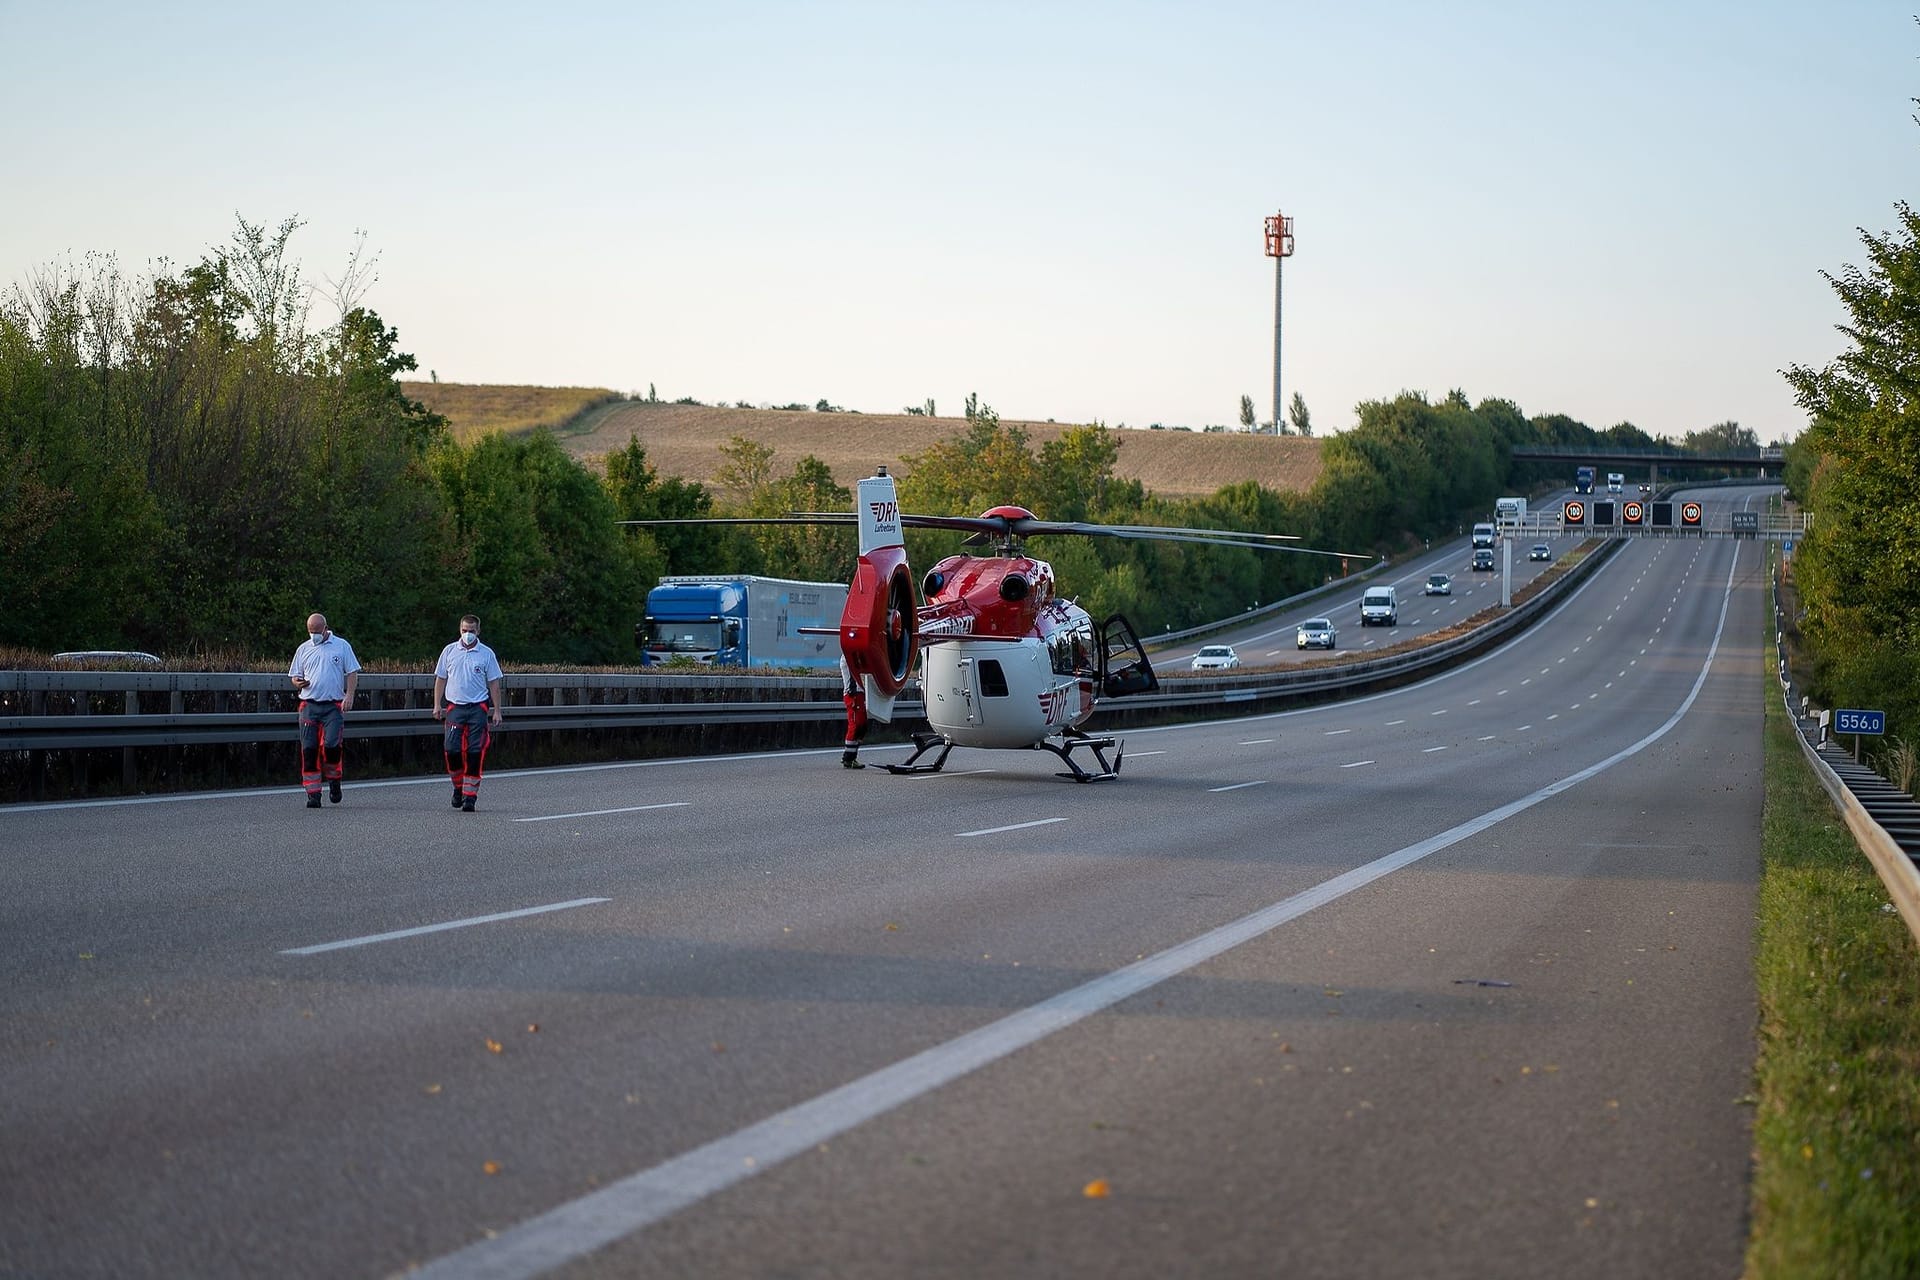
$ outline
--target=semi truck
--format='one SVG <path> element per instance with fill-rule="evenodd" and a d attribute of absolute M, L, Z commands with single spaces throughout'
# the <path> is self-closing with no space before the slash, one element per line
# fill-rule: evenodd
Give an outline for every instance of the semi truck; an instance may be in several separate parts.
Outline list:
<path fill-rule="evenodd" d="M 1576 494 L 1586 495 L 1594 492 L 1595 474 L 1595 467 L 1583 465 L 1576 468 L 1574 486 Z"/>
<path fill-rule="evenodd" d="M 645 617 L 634 629 L 643 667 L 683 658 L 714 666 L 836 669 L 841 652 L 837 633 L 848 592 L 848 584 L 796 581 L 753 575 L 683 575 L 662 577 L 647 596 Z M 825 628 L 826 634 L 804 634 L 801 628 Z"/>
<path fill-rule="evenodd" d="M 1497 498 L 1495 506 L 1495 522 L 1501 529 L 1516 530 L 1523 526 L 1526 516 L 1526 498 L 1515 496 Z"/>

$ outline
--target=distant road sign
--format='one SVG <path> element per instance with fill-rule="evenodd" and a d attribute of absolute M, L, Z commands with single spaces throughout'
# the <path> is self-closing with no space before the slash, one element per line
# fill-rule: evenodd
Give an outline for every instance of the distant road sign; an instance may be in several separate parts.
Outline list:
<path fill-rule="evenodd" d="M 1746 534 L 1750 536 L 1759 530 L 1759 512 L 1731 512 L 1731 528 L 1737 534 Z"/>
<path fill-rule="evenodd" d="M 1673 524 L 1673 514 L 1674 504 L 1670 501 L 1657 501 L 1650 504 L 1651 522 L 1654 527 L 1661 528 L 1671 528 Z"/>
<path fill-rule="evenodd" d="M 1638 501 L 1627 501 L 1622 508 L 1623 524 L 1637 526 L 1642 524 L 1644 511 L 1643 505 Z"/>
<path fill-rule="evenodd" d="M 1885 731 L 1885 712 L 1878 710 L 1843 710 L 1833 712 L 1833 731 L 1837 733 L 1847 733 L 1863 735 L 1883 735 Z"/>
<path fill-rule="evenodd" d="M 1783 554 L 1790 556 L 1794 550 L 1794 543 L 1792 539 L 1785 539 L 1783 542 Z"/>
<path fill-rule="evenodd" d="M 1579 525 L 1584 524 L 1586 516 L 1585 504 L 1577 499 L 1565 503 L 1563 507 L 1563 523 L 1570 525 Z"/>
<path fill-rule="evenodd" d="M 1698 527 L 1702 519 L 1702 508 L 1700 503 L 1691 501 L 1683 504 L 1681 512 L 1683 526 L 1692 527 Z"/>

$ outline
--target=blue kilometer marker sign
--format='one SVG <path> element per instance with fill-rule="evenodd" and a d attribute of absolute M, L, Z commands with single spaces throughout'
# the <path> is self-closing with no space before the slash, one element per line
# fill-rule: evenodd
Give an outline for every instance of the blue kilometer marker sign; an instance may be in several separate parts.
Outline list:
<path fill-rule="evenodd" d="M 1885 713 L 1878 710 L 1835 710 L 1833 717 L 1834 732 L 1864 735 L 1883 735 L 1885 731 Z"/>

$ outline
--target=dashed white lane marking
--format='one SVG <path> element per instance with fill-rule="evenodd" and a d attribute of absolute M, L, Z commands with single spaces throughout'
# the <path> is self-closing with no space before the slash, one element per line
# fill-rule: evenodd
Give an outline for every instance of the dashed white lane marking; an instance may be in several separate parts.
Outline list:
<path fill-rule="evenodd" d="M 1480 699 L 1474 699 L 1469 701 L 1466 705 L 1471 706 L 1476 706 L 1481 704 L 1482 700 Z"/>
<path fill-rule="evenodd" d="M 956 838 L 965 838 L 996 834 L 1048 825 L 1067 821 L 1067 817 L 1053 817 L 1049 818 L 965 832 L 956 833 Z"/>
<path fill-rule="evenodd" d="M 1126 758 L 1136 758 L 1168 753 L 1165 749 L 1156 749 L 1154 750 L 1132 752 L 1128 753 Z"/>
<path fill-rule="evenodd" d="M 1423 754 L 1429 754 L 1446 750 L 1449 748 L 1445 745 L 1423 749 Z"/>
<path fill-rule="evenodd" d="M 1406 719 L 1399 719 L 1386 722 L 1386 727 L 1391 727 L 1406 724 Z"/>
<path fill-rule="evenodd" d="M 283 950 L 280 955 L 305 956 L 484 924 L 554 912 L 608 902 L 609 898 L 591 897 L 434 924 Z"/>
<path fill-rule="evenodd" d="M 1485 735 L 1477 739 L 1482 742 L 1495 740 L 1496 735 Z"/>
<path fill-rule="evenodd" d="M 1663 725 L 1631 745 L 1564 778 L 1417 843 L 1411 844 L 1210 931 L 1001 1018 L 584 1195 L 427 1263 L 413 1273 L 417 1280 L 446 1280 L 483 1275 L 493 1280 L 527 1280 L 575 1261 L 912 1101 L 1192 969 L 1571 789 L 1645 750 L 1670 732 L 1694 705 L 1712 668 L 1730 604 L 1733 572 L 1730 568 L 1719 628 L 1691 692 Z"/>
<path fill-rule="evenodd" d="M 1237 745 L 1256 745 L 1271 744 L 1277 740 L 1268 738 L 1266 739 L 1258 739 L 1243 741 Z"/>
<path fill-rule="evenodd" d="M 1362 760 L 1341 765 L 1340 768 L 1347 769 L 1375 764 L 1376 760 Z"/>
<path fill-rule="evenodd" d="M 1506 696 L 1509 691 L 1506 689 L 1502 689 L 1497 692 L 1496 696 Z"/>
<path fill-rule="evenodd" d="M 1527 731 L 1534 727 L 1530 724 L 1518 726 L 1517 731 Z"/>
<path fill-rule="evenodd" d="M 1448 709 L 1443 708 L 1429 712 L 1430 716 L 1438 716 L 1446 714 Z"/>
<path fill-rule="evenodd" d="M 1259 786 L 1266 785 L 1266 780 L 1257 780 L 1217 787 L 1207 789 L 1211 793 L 1218 793 Z"/>
<path fill-rule="evenodd" d="M 532 817 L 516 818 L 511 821 L 521 823 L 542 822 L 582 817 L 638 812 L 688 806 L 692 802 L 665 802 L 653 804 L 591 811 L 584 811 Z"/>
<path fill-rule="evenodd" d="M 1560 713 L 1552 713 L 1547 718 L 1548 721 L 1558 720 Z"/>
<path fill-rule="evenodd" d="M 1351 728 L 1340 728 L 1324 731 L 1324 736 L 1336 736 L 1352 732 Z"/>
<path fill-rule="evenodd" d="M 978 768 L 980 769 L 931 772 L 909 775 L 918 781 L 934 781 L 947 778 L 979 775 L 994 772 L 993 768 Z"/>

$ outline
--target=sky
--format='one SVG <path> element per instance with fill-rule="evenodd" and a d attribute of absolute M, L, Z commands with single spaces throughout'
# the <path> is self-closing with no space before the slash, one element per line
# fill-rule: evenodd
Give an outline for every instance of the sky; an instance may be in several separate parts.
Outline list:
<path fill-rule="evenodd" d="M 1275 267 L 1263 253 L 1262 220 L 1280 211 L 1296 220 L 1283 278 L 1283 395 L 1303 395 L 1318 435 L 1352 426 L 1357 404 L 1410 392 L 1513 400 L 1525 414 L 1564 413 L 1599 430 L 1623 421 L 1672 438 L 1731 419 L 1771 443 L 1805 427 L 1781 369 L 1824 365 L 1844 349 L 1843 312 L 1823 275 L 1866 260 L 1859 233 L 1891 230 L 1899 200 L 1919 198 L 1920 5 L 1873 2 L 1451 3 L 802 3 L 172 5 L 0 2 L 0 289 L 108 253 L 132 277 L 198 262 L 248 223 L 303 222 L 291 246 L 327 320 L 327 292 L 362 236 L 378 273 L 362 297 L 440 381 L 594 386 L 716 403 L 831 403 L 874 413 L 925 403 L 954 416 L 970 392 L 1007 418 L 1236 426 L 1241 395 L 1272 415 Z"/>

